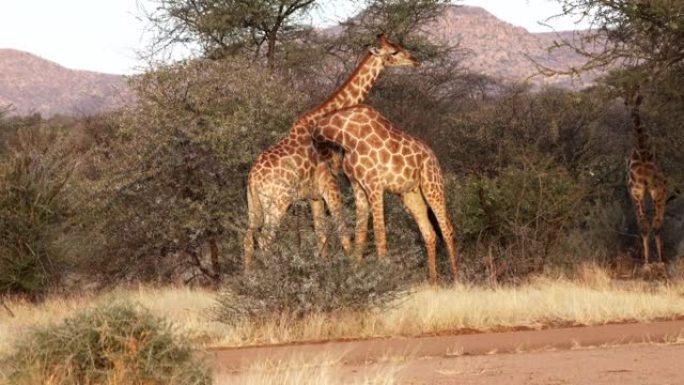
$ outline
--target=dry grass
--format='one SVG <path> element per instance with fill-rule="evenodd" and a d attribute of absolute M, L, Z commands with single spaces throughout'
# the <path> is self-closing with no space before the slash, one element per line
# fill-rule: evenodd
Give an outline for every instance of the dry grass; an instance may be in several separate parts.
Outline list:
<path fill-rule="evenodd" d="M 551 325 L 597 325 L 615 322 L 656 320 L 684 316 L 684 280 L 669 282 L 623 281 L 612 280 L 604 270 L 591 266 L 580 267 L 573 280 L 558 278 L 541 278 L 516 287 L 499 287 L 461 286 L 446 288 L 419 287 L 389 310 L 378 312 L 310 316 L 302 320 L 293 320 L 284 315 L 278 319 L 259 324 L 247 323 L 231 329 L 217 344 L 224 346 L 233 346 L 347 338 L 364 338 L 398 336 L 414 336 L 464 330 L 488 331 L 509 328 L 527 328 L 538 329 Z"/>
<path fill-rule="evenodd" d="M 236 373 L 219 373 L 214 376 L 216 385 L 229 384 L 254 385 L 276 384 L 285 385 L 393 385 L 397 383 L 397 374 L 401 368 L 399 364 L 386 362 L 365 367 L 357 372 L 344 367 L 340 357 L 325 354 L 313 361 L 310 359 L 292 358 L 285 361 L 263 361 L 253 364 L 246 370 Z"/>
<path fill-rule="evenodd" d="M 54 296 L 41 303 L 37 304 L 24 301 L 15 301 L 6 303 L 14 314 L 13 318 L 4 308 L 0 307 L 0 354 L 5 352 L 14 339 L 32 325 L 41 325 L 60 322 L 65 318 L 86 307 L 113 302 L 123 299 L 140 304 L 151 311 L 154 315 L 162 316 L 172 321 L 177 330 L 185 334 L 193 341 L 200 344 L 208 343 L 222 338 L 228 330 L 226 326 L 217 322 L 212 322 L 208 314 L 209 309 L 214 305 L 215 292 L 209 290 L 173 287 L 166 287 L 161 289 L 146 287 L 136 287 L 138 288 L 118 289 L 106 294 L 94 296 L 88 295 L 65 297 Z"/>
<path fill-rule="evenodd" d="M 13 319 L 0 307 L 0 353 L 4 352 L 15 336 L 31 325 L 57 321 L 83 307 L 124 297 L 148 308 L 155 314 L 167 317 L 184 333 L 199 345 L 226 346 L 239 346 L 328 339 L 423 335 L 464 329 L 486 331 L 504 328 L 540 328 L 552 324 L 568 324 L 591 325 L 625 321 L 644 321 L 684 316 L 684 280 L 654 283 L 642 281 L 613 281 L 600 269 L 589 267 L 581 270 L 573 280 L 544 278 L 516 287 L 502 287 L 490 288 L 464 285 L 446 288 L 418 287 L 387 311 L 310 316 L 303 319 L 294 319 L 286 315 L 261 323 L 247 322 L 233 327 L 210 320 L 210 308 L 215 305 L 215 293 L 207 290 L 180 288 L 153 289 L 149 288 L 121 289 L 105 295 L 70 298 L 52 298 L 38 305 L 21 302 L 7 303 L 16 315 Z"/>

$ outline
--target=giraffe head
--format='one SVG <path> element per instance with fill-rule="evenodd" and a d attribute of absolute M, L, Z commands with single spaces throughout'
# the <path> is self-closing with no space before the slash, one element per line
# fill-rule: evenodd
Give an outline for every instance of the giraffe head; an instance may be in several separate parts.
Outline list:
<path fill-rule="evenodd" d="M 412 66 L 415 67 L 420 66 L 421 62 L 406 50 L 400 46 L 387 40 L 383 33 L 378 38 L 379 47 L 371 47 L 369 50 L 372 55 L 382 58 L 384 67 Z"/>

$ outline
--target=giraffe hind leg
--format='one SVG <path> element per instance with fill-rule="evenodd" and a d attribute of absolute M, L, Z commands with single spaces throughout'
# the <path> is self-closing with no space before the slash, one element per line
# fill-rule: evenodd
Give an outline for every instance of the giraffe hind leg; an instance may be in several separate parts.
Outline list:
<path fill-rule="evenodd" d="M 352 181 L 352 186 L 355 199 L 356 219 L 354 243 L 354 255 L 357 260 L 361 260 L 367 244 L 368 224 L 370 212 L 368 199 L 366 194 L 358 182 Z"/>
<path fill-rule="evenodd" d="M 414 218 L 418 226 L 426 246 L 427 251 L 428 263 L 429 282 L 432 286 L 437 284 L 436 255 L 436 233 L 429 219 L 428 212 L 428 207 L 419 191 L 412 191 L 401 195 L 401 198 L 404 205 Z"/>
<path fill-rule="evenodd" d="M 454 283 L 459 282 L 458 261 L 458 256 L 454 241 L 454 229 L 447 212 L 443 180 L 439 167 L 435 162 L 423 172 L 421 174 L 421 192 L 433 213 L 437 221 L 445 243 L 448 255 Z"/>
<path fill-rule="evenodd" d="M 263 210 L 258 195 L 254 194 L 252 189 L 248 188 L 247 192 L 248 214 L 248 226 L 243 239 L 243 266 L 245 270 L 249 270 L 253 257 L 254 253 L 255 239 L 256 233 L 263 223 Z"/>
<path fill-rule="evenodd" d="M 663 253 L 663 243 L 661 233 L 666 210 L 667 194 L 667 190 L 664 184 L 660 184 L 657 188 L 651 189 L 650 193 L 654 207 L 654 214 L 652 224 L 652 226 L 656 243 L 656 249 L 659 260 L 660 263 L 664 262 Z"/>

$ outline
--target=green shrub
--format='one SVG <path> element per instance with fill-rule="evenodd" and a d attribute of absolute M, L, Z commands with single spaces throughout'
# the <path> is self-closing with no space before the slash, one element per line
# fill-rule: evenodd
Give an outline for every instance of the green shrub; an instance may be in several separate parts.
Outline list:
<path fill-rule="evenodd" d="M 10 355 L 3 359 L 5 365 L 10 368 L 9 379 L 11 384 L 53 384 L 58 385 L 109 384 L 113 385 L 140 384 L 190 385 L 211 384 L 211 379 L 205 363 L 197 357 L 185 339 L 175 335 L 169 323 L 129 304 L 115 304 L 90 309 L 67 319 L 60 324 L 33 329 L 22 339 L 18 341 Z"/>
<path fill-rule="evenodd" d="M 244 188 L 251 162 L 262 149 L 275 142 L 289 129 L 305 97 L 292 91 L 279 78 L 266 68 L 239 58 L 217 61 L 199 60 L 162 67 L 135 78 L 132 84 L 138 95 L 138 103 L 121 114 L 118 128 L 113 139 L 103 143 L 102 156 L 98 160 L 100 180 L 92 185 L 94 198 L 91 213 L 93 236 L 102 238 L 102 249 L 91 254 L 107 256 L 109 262 L 104 270 L 98 260 L 93 261 L 93 271 L 110 280 L 125 279 L 148 281 L 159 280 L 168 281 L 169 277 L 161 269 L 171 264 L 186 269 L 172 274 L 186 274 L 199 267 L 203 247 L 215 240 L 228 255 L 212 256 L 213 261 L 236 259 L 240 254 L 241 236 L 246 220 L 246 197 Z M 211 269 L 204 269 L 214 280 L 231 267 L 214 263 Z"/>
<path fill-rule="evenodd" d="M 477 256 L 480 266 L 491 279 L 509 278 L 542 271 L 548 258 L 558 251 L 568 228 L 577 224 L 581 218 L 582 200 L 587 195 L 584 187 L 550 159 L 534 161 L 522 158 L 519 165 L 506 167 L 496 176 L 469 175 L 458 187 L 452 184 L 448 187 L 453 198 L 449 202 L 457 213 L 458 222 L 457 229 L 467 248 Z"/>
<path fill-rule="evenodd" d="M 250 271 L 231 280 L 224 291 L 217 298 L 216 317 L 219 321 L 231 323 L 244 319 L 263 319 L 271 315 L 284 313 L 299 317 L 306 315 L 347 310 L 360 310 L 382 307 L 395 299 L 404 292 L 406 282 L 400 269 L 388 261 L 381 261 L 374 257 L 367 258 L 359 262 L 340 253 L 326 257 L 316 257 L 290 251 L 288 252 L 275 252 L 260 256 Z"/>
<path fill-rule="evenodd" d="M 70 173 L 74 166 L 66 154 L 61 152 L 60 137 L 53 131 L 47 130 L 43 127 L 24 127 L 20 132 L 12 136 L 12 143 L 6 156 L 0 160 L 0 293 L 22 294 L 37 297 L 44 295 L 50 287 L 60 279 L 63 271 L 64 253 L 58 245 L 57 239 L 62 232 L 61 228 L 70 214 L 70 208 L 66 194 Z"/>

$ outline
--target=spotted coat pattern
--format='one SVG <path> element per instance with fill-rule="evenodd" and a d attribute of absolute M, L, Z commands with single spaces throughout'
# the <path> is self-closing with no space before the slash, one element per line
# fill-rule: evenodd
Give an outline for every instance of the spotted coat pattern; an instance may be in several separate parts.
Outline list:
<path fill-rule="evenodd" d="M 332 142 L 343 148 L 344 154 L 342 165 L 344 172 L 350 180 L 354 191 L 356 207 L 355 254 L 360 259 L 366 246 L 369 211 L 372 211 L 375 241 L 378 255 L 383 258 L 387 253 L 387 247 L 383 206 L 384 191 L 400 195 L 405 207 L 416 221 L 426 245 L 430 283 L 435 284 L 437 280 L 436 265 L 436 234 L 428 216 L 428 207 L 436 218 L 445 242 L 454 280 L 458 280 L 457 257 L 454 241 L 454 231 L 446 209 L 443 177 L 437 158 L 427 145 L 396 127 L 372 107 L 360 105 L 340 110 L 324 118 L 313 131 L 314 140 L 321 143 Z"/>
<path fill-rule="evenodd" d="M 338 182 L 328 167 L 328 161 L 338 162 L 340 154 L 328 146 L 319 146 L 315 149 L 311 136 L 311 131 L 321 118 L 332 112 L 344 107 L 356 105 L 365 99 L 383 69 L 387 67 L 408 66 L 416 66 L 420 63 L 404 49 L 379 36 L 379 48 L 371 48 L 369 53 L 364 57 L 347 81 L 322 104 L 304 114 L 295 122 L 288 137 L 259 155 L 249 173 L 247 197 L 248 203 L 248 227 L 244 239 L 244 260 L 245 268 L 249 268 L 253 256 L 256 239 L 260 248 L 264 249 L 273 241 L 275 231 L 290 205 L 297 199 L 310 200 L 319 253 L 323 253 L 327 242 L 324 226 L 324 213 L 326 204 L 336 225 L 343 248 L 348 252 L 351 248 L 351 241 L 345 226 L 342 211 L 342 200 Z"/>
<path fill-rule="evenodd" d="M 650 148 L 649 139 L 641 124 L 639 108 L 642 101 L 641 95 L 636 91 L 625 99 L 626 104 L 631 104 L 631 115 L 634 144 L 628 165 L 628 175 L 627 184 L 635 209 L 640 234 L 642 250 L 645 266 L 649 264 L 650 249 L 649 244 L 651 228 L 653 230 L 659 262 L 663 262 L 663 245 L 661 234 L 666 209 L 667 195 L 667 189 L 664 177 L 658 166 L 654 155 Z M 645 206 L 647 196 L 650 196 L 653 203 L 653 218 L 649 220 Z"/>

